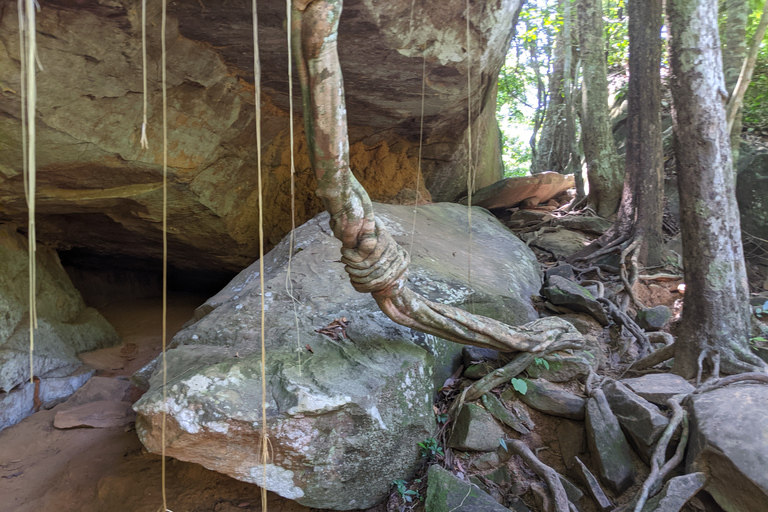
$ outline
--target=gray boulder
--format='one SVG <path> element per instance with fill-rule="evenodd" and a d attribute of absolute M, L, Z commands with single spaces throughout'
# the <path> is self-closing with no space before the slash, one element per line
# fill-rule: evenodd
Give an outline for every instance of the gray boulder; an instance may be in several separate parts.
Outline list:
<path fill-rule="evenodd" d="M 658 407 L 634 393 L 626 386 L 619 382 L 612 381 L 604 385 L 602 389 L 611 408 L 636 450 L 646 462 L 650 462 L 655 444 L 669 423 L 668 418 L 662 414 Z"/>
<path fill-rule="evenodd" d="M 607 325 L 610 323 L 601 306 L 593 295 L 585 288 L 571 281 L 559 276 L 551 276 L 546 287 L 542 291 L 542 295 L 548 299 L 552 304 L 591 314 L 601 325 Z"/>
<path fill-rule="evenodd" d="M 499 504 L 495 499 L 475 485 L 461 480 L 448 471 L 437 465 L 431 465 L 428 471 L 428 487 L 425 508 L 426 512 L 508 512 L 507 508 Z"/>
<path fill-rule="evenodd" d="M 463 405 L 456 418 L 448 445 L 452 448 L 465 451 L 483 451 L 488 452 L 496 450 L 500 444 L 500 439 L 505 438 L 505 433 L 489 412 L 474 403 Z"/>
<path fill-rule="evenodd" d="M 703 473 L 692 473 L 676 477 L 669 480 L 658 494 L 647 501 L 643 507 L 641 512 L 679 512 L 688 501 L 704 486 L 707 476 Z"/>
<path fill-rule="evenodd" d="M 620 382 L 645 400 L 658 405 L 666 405 L 667 401 L 672 397 L 679 394 L 687 395 L 696 389 L 681 376 L 669 373 L 661 373 L 659 374 L 650 374 L 635 378 L 624 379 Z"/>
<path fill-rule="evenodd" d="M 737 385 L 697 395 L 692 395 L 687 404 L 690 415 L 690 437 L 686 465 L 687 472 L 701 471 L 707 475 L 707 482 L 704 488 L 726 512 L 768 510 L 768 417 L 768 387 L 759 385 Z"/>
<path fill-rule="evenodd" d="M 541 412 L 555 416 L 576 420 L 584 420 L 585 406 L 586 400 L 560 388 L 544 380 L 530 379 L 523 379 L 527 386 L 527 393 L 518 393 L 520 400 L 529 406 Z"/>
<path fill-rule="evenodd" d="M 654 307 L 641 309 L 637 314 L 635 320 L 639 327 L 647 331 L 657 331 L 663 328 L 672 317 L 672 312 L 669 307 L 663 305 L 659 305 Z"/>
<path fill-rule="evenodd" d="M 408 477 L 420 462 L 418 443 L 434 435 L 436 425 L 432 408 L 434 393 L 458 366 L 461 346 L 397 325 L 380 312 L 370 295 L 355 293 L 339 261 L 339 243 L 331 234 L 326 213 L 296 229 L 296 250 L 290 267 L 295 307 L 285 288 L 289 244 L 286 239 L 264 257 L 266 322 L 267 428 L 271 451 L 266 482 L 262 481 L 259 447 L 262 434 L 259 264 L 249 267 L 196 311 L 197 322 L 180 331 L 168 353 L 168 398 L 164 405 L 161 392 L 162 374 L 152 375 L 149 390 L 136 405 L 138 435 L 150 451 L 160 451 L 160 426 L 163 410 L 169 411 L 167 454 L 257 484 L 309 507 L 343 509 L 369 508 L 387 498 L 393 479 Z M 540 284 L 537 261 L 530 251 L 491 215 L 475 210 L 472 253 L 488 255 L 473 265 L 471 287 L 467 282 L 466 208 L 454 204 L 439 204 L 419 208 L 410 271 L 411 286 L 431 299 L 460 306 L 470 303 L 474 310 L 516 325 L 536 318 L 530 299 Z M 410 246 L 413 208 L 375 204 L 376 212 L 399 243 Z M 346 317 L 345 337 L 339 332 L 335 339 L 315 331 Z"/>

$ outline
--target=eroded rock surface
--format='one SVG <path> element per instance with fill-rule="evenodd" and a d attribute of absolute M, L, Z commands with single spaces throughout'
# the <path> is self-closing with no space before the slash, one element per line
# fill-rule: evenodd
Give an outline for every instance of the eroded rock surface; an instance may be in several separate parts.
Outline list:
<path fill-rule="evenodd" d="M 118 254 L 146 260 L 159 260 L 161 243 L 162 121 L 160 63 L 159 4 L 148 4 L 148 150 L 141 149 L 142 99 L 141 8 L 139 0 L 47 2 L 37 15 L 39 59 L 37 116 L 38 239 L 58 248 L 85 248 L 97 254 Z M 495 118 L 495 81 L 508 49 L 521 0 L 498 0 L 472 6 L 470 40 L 467 45 L 463 0 L 435 3 L 346 1 L 339 29 L 340 59 L 345 81 L 350 133 L 350 167 L 375 201 L 399 202 L 404 188 L 424 200 L 454 200 L 466 190 L 467 96 L 471 97 L 471 120 L 478 188 L 501 178 L 500 137 Z M 241 271 L 258 255 L 257 154 L 255 144 L 253 76 L 253 40 L 250 2 L 237 0 L 230 2 L 176 2 L 168 5 L 167 37 L 169 260 L 173 268 Z M 259 2 L 259 37 L 262 74 L 264 217 L 267 248 L 279 242 L 291 227 L 287 44 L 283 2 Z M 22 181 L 18 22 L 15 2 L 0 2 L 0 217 L 0 222 L 26 223 L 26 209 Z M 297 83 L 295 87 L 296 213 L 299 224 L 321 211 L 307 155 Z M 426 85 L 422 165 L 423 177 L 418 175 L 422 77 Z M 473 78 L 468 94 L 467 74 Z"/>
<path fill-rule="evenodd" d="M 435 421 L 432 403 L 434 392 L 458 366 L 462 347 L 394 324 L 380 312 L 371 296 L 355 293 L 339 261 L 339 243 L 331 234 L 326 213 L 298 228 L 291 266 L 292 295 L 296 298 L 297 319 L 286 286 L 288 239 L 265 256 L 268 435 L 273 456 L 268 465 L 267 488 L 310 507 L 344 509 L 371 507 L 388 496 L 393 479 L 409 477 L 420 461 L 417 443 L 434 435 Z M 174 348 L 168 352 L 168 454 L 250 482 L 262 484 L 259 446 L 262 429 L 261 400 L 260 302 L 258 264 L 252 265 L 197 310 L 198 321 L 174 337 Z M 539 288 L 539 273 L 534 255 L 494 218 L 478 209 L 473 216 L 473 254 L 486 254 L 482 265 L 473 266 L 471 285 L 466 281 L 468 254 L 465 207 L 443 203 L 419 208 L 410 271 L 411 286 L 431 299 L 469 308 L 517 325 L 536 318 L 529 298 Z M 150 389 L 136 405 L 138 433 L 149 450 L 159 451 L 162 402 L 161 375 L 154 374 Z M 408 249 L 411 240 L 412 208 L 376 204 L 374 209 L 396 239 Z M 333 339 L 315 332 L 342 317 L 347 319 L 346 336 Z"/>

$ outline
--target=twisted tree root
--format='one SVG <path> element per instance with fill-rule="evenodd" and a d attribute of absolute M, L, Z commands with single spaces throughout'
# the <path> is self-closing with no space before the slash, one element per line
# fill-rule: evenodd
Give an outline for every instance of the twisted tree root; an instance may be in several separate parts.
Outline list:
<path fill-rule="evenodd" d="M 505 440 L 507 447 L 515 454 L 521 457 L 526 464 L 547 484 L 554 500 L 555 512 L 569 512 L 571 505 L 559 477 L 558 473 L 550 467 L 541 462 L 528 447 L 524 442 L 517 440 Z"/>

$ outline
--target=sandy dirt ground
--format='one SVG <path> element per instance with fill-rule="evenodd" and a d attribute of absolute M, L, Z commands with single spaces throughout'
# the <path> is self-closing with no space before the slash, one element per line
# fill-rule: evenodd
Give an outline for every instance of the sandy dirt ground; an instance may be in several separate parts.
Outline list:
<path fill-rule="evenodd" d="M 162 507 L 160 457 L 145 451 L 131 424 L 126 427 L 57 429 L 52 425 L 58 406 L 34 414 L 16 425 L 0 432 L 0 512 L 158 512 Z M 97 369 L 97 375 L 124 379 L 159 354 L 161 345 L 161 303 L 159 299 L 145 299 L 108 305 L 100 311 L 116 328 L 123 341 L 118 346 L 82 355 L 83 361 Z M 168 509 L 173 512 L 228 512 L 261 510 L 260 490 L 257 486 L 241 482 L 194 464 L 168 459 L 166 484 Z M 194 310 L 206 297 L 173 294 L 169 299 L 168 322 L 168 341 L 190 317 Z M 308 512 L 312 510 L 269 493 L 268 511 L 276 512 Z M 134 402 L 141 394 L 133 387 L 130 399 Z"/>

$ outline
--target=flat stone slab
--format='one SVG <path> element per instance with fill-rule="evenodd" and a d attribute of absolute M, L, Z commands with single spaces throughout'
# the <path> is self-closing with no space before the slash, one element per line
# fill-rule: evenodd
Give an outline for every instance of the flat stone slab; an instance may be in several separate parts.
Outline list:
<path fill-rule="evenodd" d="M 528 387 L 526 394 L 518 393 L 519 399 L 529 406 L 541 412 L 555 416 L 576 420 L 584 420 L 586 400 L 567 391 L 561 389 L 544 380 L 536 379 L 524 379 Z"/>
<path fill-rule="evenodd" d="M 530 431 L 523 422 L 515 413 L 509 411 L 500 400 L 490 393 L 487 393 L 482 396 L 482 401 L 483 405 L 495 418 L 522 435 L 526 435 L 530 433 Z"/>
<path fill-rule="evenodd" d="M 81 427 L 106 428 L 123 426 L 134 420 L 135 414 L 131 408 L 131 402 L 123 401 L 119 402 L 111 401 L 95 401 L 82 405 L 76 406 L 66 410 L 57 412 L 54 419 L 54 427 L 62 429 Z"/>
<path fill-rule="evenodd" d="M 34 413 L 34 384 L 28 382 L 8 392 L 0 392 L 0 430 L 15 424 Z"/>
<path fill-rule="evenodd" d="M 574 175 L 564 175 L 553 172 L 544 172 L 532 176 L 507 178 L 476 191 L 473 196 L 473 205 L 479 206 L 489 209 L 517 206 L 527 199 L 531 199 L 534 204 L 544 202 L 559 195 L 568 189 L 574 186 Z"/>
<path fill-rule="evenodd" d="M 629 488 L 634 482 L 635 475 L 632 463 L 629 446 L 616 417 L 611 410 L 607 400 L 602 390 L 598 389 L 587 402 L 586 425 L 588 446 L 600 478 L 613 493 L 620 494 Z"/>
<path fill-rule="evenodd" d="M 488 411 L 475 404 L 465 404 L 457 416 L 453 431 L 448 443 L 451 448 L 467 451 L 494 451 L 500 444 L 500 439 L 505 437 L 505 433 Z"/>
<path fill-rule="evenodd" d="M 438 465 L 431 465 L 428 472 L 428 486 L 425 512 L 508 512 L 508 509 L 497 502 L 488 494 L 475 485 L 461 480 L 451 473 Z"/>
<path fill-rule="evenodd" d="M 673 478 L 668 481 L 657 495 L 648 500 L 642 510 L 642 512 L 679 512 L 685 504 L 689 500 L 703 487 L 706 481 L 706 474 L 698 472 Z"/>
<path fill-rule="evenodd" d="M 734 385 L 698 395 L 692 395 L 686 404 L 690 414 L 690 438 L 686 466 L 688 472 L 704 471 L 708 478 L 704 489 L 709 492 L 722 508 L 728 511 L 768 511 L 768 385 Z"/>
<path fill-rule="evenodd" d="M 620 380 L 620 382 L 626 386 L 636 394 L 652 403 L 659 405 L 665 405 L 669 398 L 679 394 L 689 394 L 695 390 L 694 386 L 689 383 L 681 376 L 669 373 L 662 373 L 658 374 L 650 374 L 640 377 Z"/>
<path fill-rule="evenodd" d="M 101 401 L 120 402 L 124 400 L 131 385 L 129 381 L 113 378 L 100 377 L 96 376 L 87 380 L 58 410 L 67 409 L 93 402 Z"/>

